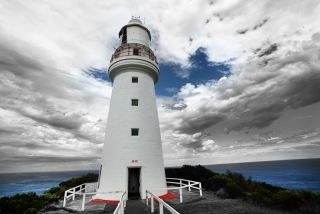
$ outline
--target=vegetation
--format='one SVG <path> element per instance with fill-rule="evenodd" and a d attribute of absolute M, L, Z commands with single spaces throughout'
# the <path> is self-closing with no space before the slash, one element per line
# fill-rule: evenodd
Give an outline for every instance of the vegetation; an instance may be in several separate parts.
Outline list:
<path fill-rule="evenodd" d="M 224 197 L 233 199 L 238 198 L 242 198 L 246 200 L 250 199 L 257 203 L 277 208 L 288 210 L 298 210 L 307 213 L 315 213 L 320 211 L 320 193 L 314 193 L 310 191 L 302 190 L 295 191 L 275 186 L 262 182 L 253 181 L 251 177 L 246 179 L 242 174 L 234 172 L 233 173 L 228 170 L 225 174 L 219 174 L 211 171 L 200 165 L 194 166 L 185 165 L 181 168 L 170 168 L 166 169 L 166 176 L 186 179 L 190 180 L 199 181 L 202 183 L 202 187 L 206 189 L 206 190 L 218 192 L 221 190 L 225 191 Z"/>
<path fill-rule="evenodd" d="M 0 213 L 11 214 L 11 213 L 16 214 L 16 213 L 27 214 L 34 214 L 46 206 L 54 202 L 58 202 L 60 198 L 64 197 L 64 192 L 69 189 L 84 183 L 95 182 L 98 180 L 98 174 L 89 173 L 88 174 L 78 178 L 73 178 L 69 180 L 65 181 L 61 183 L 57 186 L 51 188 L 39 196 L 35 192 L 31 192 L 19 194 L 9 197 L 4 197 L 0 198 Z"/>

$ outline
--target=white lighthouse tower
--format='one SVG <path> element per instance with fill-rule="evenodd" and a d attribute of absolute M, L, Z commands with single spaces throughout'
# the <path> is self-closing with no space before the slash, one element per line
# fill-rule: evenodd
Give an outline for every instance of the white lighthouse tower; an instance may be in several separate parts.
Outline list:
<path fill-rule="evenodd" d="M 142 198 L 146 198 L 146 190 L 150 190 L 159 196 L 166 194 L 166 182 L 158 117 L 154 85 L 158 80 L 160 72 L 156 58 L 149 46 L 151 39 L 150 31 L 143 25 L 139 18 L 133 17 L 128 24 L 122 27 L 119 33 L 120 43 L 112 57 L 108 71 L 110 80 L 113 82 L 113 88 L 108 117 L 99 178 L 97 194 L 93 199 L 112 200 L 118 200 L 108 192 L 119 191 L 126 191 L 128 199 L 132 196 Z"/>

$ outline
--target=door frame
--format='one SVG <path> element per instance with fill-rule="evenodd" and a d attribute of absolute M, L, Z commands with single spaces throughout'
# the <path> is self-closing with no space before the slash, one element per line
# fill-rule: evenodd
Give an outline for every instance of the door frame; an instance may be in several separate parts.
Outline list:
<path fill-rule="evenodd" d="M 127 168 L 127 172 L 126 187 L 126 198 L 128 201 L 129 191 L 129 169 L 136 169 L 134 168 L 140 169 L 139 174 L 139 194 L 141 199 L 142 195 L 142 191 L 141 193 L 142 186 L 141 188 L 142 184 L 142 166 L 128 166 Z"/>

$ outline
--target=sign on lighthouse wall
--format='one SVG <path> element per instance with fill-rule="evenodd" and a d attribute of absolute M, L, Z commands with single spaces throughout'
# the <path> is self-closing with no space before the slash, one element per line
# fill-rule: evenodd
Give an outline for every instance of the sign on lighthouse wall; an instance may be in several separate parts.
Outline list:
<path fill-rule="evenodd" d="M 138 18 L 132 18 L 127 25 L 123 26 L 119 33 L 120 40 L 119 45 L 112 57 L 108 72 L 110 80 L 113 82 L 113 89 L 111 98 L 101 163 L 97 195 L 92 198 L 106 200 L 117 200 L 111 192 L 118 191 L 125 191 L 128 198 L 133 197 L 146 198 L 146 190 L 151 190 L 159 196 L 163 195 L 167 193 L 161 140 L 154 85 L 158 80 L 160 73 L 157 60 L 153 52 L 149 46 L 151 39 L 150 31 L 146 28 Z"/>

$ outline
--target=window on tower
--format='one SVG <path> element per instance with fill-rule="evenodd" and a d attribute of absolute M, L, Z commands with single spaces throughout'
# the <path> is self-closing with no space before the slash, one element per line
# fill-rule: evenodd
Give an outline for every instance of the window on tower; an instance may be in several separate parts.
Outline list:
<path fill-rule="evenodd" d="M 133 48 L 133 55 L 139 55 L 139 49 L 137 48 Z"/>
<path fill-rule="evenodd" d="M 138 83 L 138 77 L 132 77 L 132 83 Z"/>
<path fill-rule="evenodd" d="M 127 30 L 124 26 L 122 34 L 122 44 L 126 44 L 127 42 Z"/>
<path fill-rule="evenodd" d="M 139 129 L 137 128 L 132 128 L 131 131 L 131 136 L 138 136 L 139 134 Z"/>
<path fill-rule="evenodd" d="M 132 106 L 138 106 L 138 99 L 132 99 L 131 102 Z"/>

